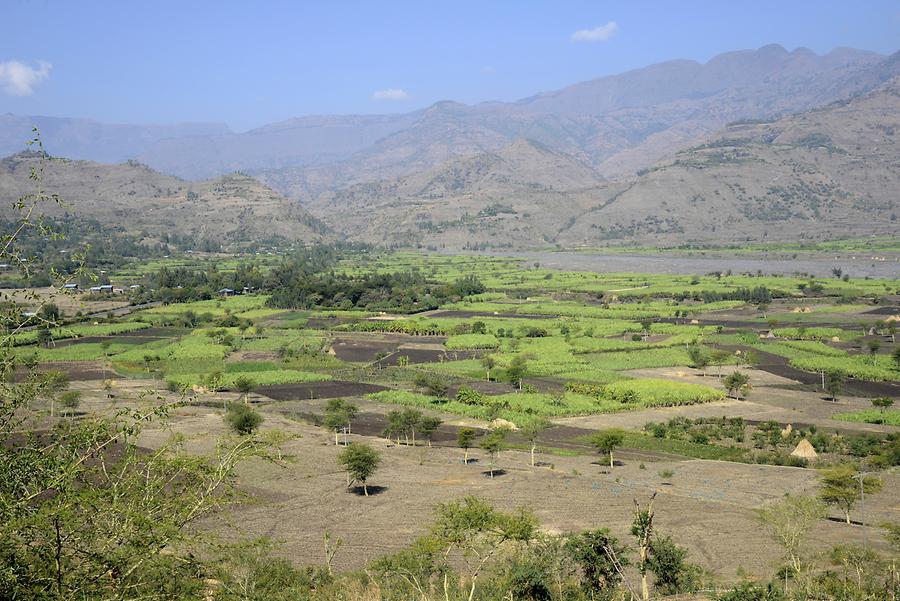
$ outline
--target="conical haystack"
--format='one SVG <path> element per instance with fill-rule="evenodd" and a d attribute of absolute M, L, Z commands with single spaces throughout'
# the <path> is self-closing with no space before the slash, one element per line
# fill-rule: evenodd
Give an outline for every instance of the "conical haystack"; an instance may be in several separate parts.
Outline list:
<path fill-rule="evenodd" d="M 812 444 L 806 439 L 804 439 L 799 442 L 797 446 L 791 454 L 791 456 L 799 457 L 810 461 L 817 458 L 817 453 Z"/>

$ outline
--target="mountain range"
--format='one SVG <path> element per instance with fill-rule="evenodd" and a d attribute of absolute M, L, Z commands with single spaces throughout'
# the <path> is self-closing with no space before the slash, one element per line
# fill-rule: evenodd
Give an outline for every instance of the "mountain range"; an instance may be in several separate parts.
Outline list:
<path fill-rule="evenodd" d="M 115 126 L 77 120 L 31 118 L 0 115 L 0 150 L 11 148 L 13 138 L 27 139 L 28 123 L 40 125 L 44 146 L 51 154 L 102 162 L 134 161 L 112 166 L 69 160 L 58 173 L 65 196 L 79 209 L 113 220 L 125 218 L 203 235 L 219 230 L 243 236 L 259 231 L 307 241 L 329 235 L 390 245 L 454 248 L 517 247 L 543 245 L 577 246 L 629 241 L 675 244 L 892 233 L 898 200 L 898 85 L 900 52 L 887 57 L 844 47 L 821 56 L 802 48 L 790 52 L 776 45 L 719 55 L 706 63 L 676 60 L 507 103 L 491 102 L 471 106 L 445 101 L 415 112 L 395 115 L 301 117 L 236 134 L 223 125 Z M 21 155 L 0 167 L 0 199 L 20 192 Z M 142 209 L 151 205 L 156 213 L 151 220 Z"/>

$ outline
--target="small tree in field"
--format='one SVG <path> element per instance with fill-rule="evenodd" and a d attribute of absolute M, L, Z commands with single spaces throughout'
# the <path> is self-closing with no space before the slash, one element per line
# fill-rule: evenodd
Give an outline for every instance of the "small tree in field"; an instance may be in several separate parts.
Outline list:
<path fill-rule="evenodd" d="M 491 370 L 496 366 L 496 362 L 495 358 L 491 355 L 486 355 L 481 358 L 481 363 L 482 367 L 486 370 L 486 378 L 489 382 L 491 378 Z"/>
<path fill-rule="evenodd" d="M 530 443 L 530 458 L 531 466 L 534 467 L 535 463 L 535 453 L 537 445 L 537 440 L 540 434 L 550 425 L 549 421 L 542 419 L 536 419 L 525 426 L 521 429 L 521 433 L 525 439 Z"/>
<path fill-rule="evenodd" d="M 358 412 L 358 407 L 341 399 L 330 399 L 325 408 L 325 413 L 322 424 L 328 429 L 334 432 L 335 436 L 335 445 L 339 444 L 338 436 L 340 432 L 349 432 L 351 422 Z"/>
<path fill-rule="evenodd" d="M 710 362 L 710 358 L 702 349 L 698 344 L 692 344 L 688 349 L 688 354 L 693 367 L 701 371 L 705 376 L 705 371 Z"/>
<path fill-rule="evenodd" d="M 745 374 L 739 371 L 734 371 L 724 379 L 723 383 L 729 395 L 737 399 L 742 398 L 744 392 L 750 388 L 749 377 Z"/>
<path fill-rule="evenodd" d="M 421 434 L 427 441 L 430 448 L 432 445 L 432 438 L 442 423 L 442 420 L 433 416 L 424 416 L 419 423 L 419 430 Z"/>
<path fill-rule="evenodd" d="M 886 397 L 881 397 L 870 400 L 874 408 L 878 408 L 882 414 L 894 404 L 894 400 L 890 398 Z"/>
<path fill-rule="evenodd" d="M 495 509 L 485 501 L 474 497 L 466 498 L 441 504 L 436 509 L 436 518 L 430 537 L 440 546 L 439 553 L 446 557 L 455 550 L 460 560 L 460 568 L 469 584 L 468 601 L 472 601 L 475 597 L 477 581 L 482 571 L 496 554 L 501 554 L 509 548 L 513 550 L 533 542 L 538 537 L 538 522 L 530 511 L 523 508 L 510 512 Z M 428 598 L 423 593 L 422 598 Z"/>
<path fill-rule="evenodd" d="M 837 394 L 841 392 L 846 379 L 845 373 L 835 370 L 825 372 L 825 389 L 830 396 L 832 401 L 837 402 Z"/>
<path fill-rule="evenodd" d="M 721 376 L 722 368 L 728 361 L 732 356 L 729 352 L 721 350 L 716 350 L 710 355 L 709 362 L 710 364 L 718 366 L 718 375 Z"/>
<path fill-rule="evenodd" d="M 338 455 L 338 463 L 348 472 L 348 487 L 354 482 L 358 482 L 362 485 L 365 496 L 369 496 L 368 493 L 367 482 L 377 469 L 381 459 L 379 453 L 367 445 L 360 443 L 351 443 Z"/>
<path fill-rule="evenodd" d="M 527 372 L 527 356 L 520 354 L 513 357 L 507 370 L 507 376 L 510 382 L 522 389 L 522 382 Z"/>
<path fill-rule="evenodd" d="M 893 352 L 891 356 L 895 363 L 897 369 L 900 369 L 900 347 L 896 347 Z"/>
<path fill-rule="evenodd" d="M 504 446 L 505 440 L 508 430 L 501 428 L 494 430 L 483 439 L 480 446 L 484 451 L 488 453 L 490 460 L 490 476 L 493 480 L 497 459 Z"/>
<path fill-rule="evenodd" d="M 248 395 L 255 387 L 255 382 L 250 378 L 244 375 L 239 375 L 234 382 L 234 387 L 241 393 L 241 397 L 244 402 L 248 404 Z"/>
<path fill-rule="evenodd" d="M 822 471 L 822 487 L 818 496 L 825 504 L 837 506 L 844 512 L 846 523 L 851 525 L 851 511 L 856 502 L 861 499 L 863 494 L 874 494 L 882 488 L 882 480 L 871 476 L 863 476 L 854 467 L 847 465 L 841 465 Z"/>
<path fill-rule="evenodd" d="M 620 429 L 615 428 L 613 429 L 603 430 L 598 432 L 591 437 L 591 442 L 600 453 L 604 454 L 608 454 L 610 467 L 614 467 L 613 451 L 624 442 L 624 432 Z"/>
<path fill-rule="evenodd" d="M 458 432 L 457 441 L 458 447 L 464 449 L 464 463 L 468 465 L 468 451 L 473 446 L 476 435 L 476 431 L 472 428 L 461 428 Z"/>
<path fill-rule="evenodd" d="M 249 406 L 244 404 L 234 403 L 230 403 L 226 412 L 225 420 L 234 432 L 240 435 L 248 435 L 253 433 L 263 421 L 263 417 Z"/>
<path fill-rule="evenodd" d="M 81 394 L 79 391 L 71 391 L 71 390 L 63 393 L 60 397 L 60 403 L 64 411 L 71 415 L 80 406 Z"/>

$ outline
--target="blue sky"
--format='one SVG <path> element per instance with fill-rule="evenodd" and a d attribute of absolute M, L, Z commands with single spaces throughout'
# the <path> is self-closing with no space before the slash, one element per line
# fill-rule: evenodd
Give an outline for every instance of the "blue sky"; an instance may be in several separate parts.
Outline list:
<path fill-rule="evenodd" d="M 790 49 L 804 45 L 821 54 L 841 45 L 889 53 L 900 49 L 900 7 L 895 0 L 741 1 L 531 1 L 303 2 L 103 1 L 0 0 L 0 113 L 87 117 L 110 122 L 159 123 L 186 121 L 224 121 L 237 131 L 304 114 L 365 113 L 409 111 L 446 98 L 468 103 L 490 100 L 512 100 L 589 79 L 679 57 L 704 61 L 721 52 L 778 43 Z"/>

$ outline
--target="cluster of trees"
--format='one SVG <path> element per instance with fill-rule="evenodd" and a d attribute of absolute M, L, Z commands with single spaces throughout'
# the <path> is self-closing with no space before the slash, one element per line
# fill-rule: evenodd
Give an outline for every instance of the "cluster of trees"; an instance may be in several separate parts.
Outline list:
<path fill-rule="evenodd" d="M 420 410 L 410 408 L 390 411 L 387 416 L 388 424 L 382 435 L 389 439 L 395 439 L 399 445 L 402 437 L 406 444 L 416 446 L 416 433 L 431 446 L 433 437 L 442 422 L 438 417 L 424 415 Z"/>
<path fill-rule="evenodd" d="M 134 301 L 184 302 L 214 298 L 222 288 L 262 290 L 270 293 L 269 306 L 296 309 L 318 307 L 342 309 L 364 308 L 412 312 L 433 309 L 449 301 L 484 292 L 485 287 L 475 275 L 464 276 L 449 284 L 431 281 L 419 270 L 391 273 L 348 274 L 336 270 L 338 260 L 345 252 L 359 249 L 351 245 L 318 245 L 303 249 L 285 260 L 270 272 L 265 274 L 255 262 L 241 263 L 234 271 L 220 271 L 212 264 L 201 269 L 163 267 L 145 278 L 142 289 L 134 294 Z"/>
<path fill-rule="evenodd" d="M 271 297 L 268 302 L 270 306 L 281 308 L 297 308 L 326 307 L 342 309 L 362 308 L 371 309 L 386 309 L 410 312 L 434 309 L 447 302 L 485 291 L 484 285 L 473 275 L 463 277 L 450 284 L 431 282 L 418 270 L 392 273 L 370 273 L 358 276 L 332 272 L 313 274 L 304 278 L 286 277 L 279 269 L 274 276 L 270 285 Z M 288 274 L 293 272 L 288 265 Z"/>

